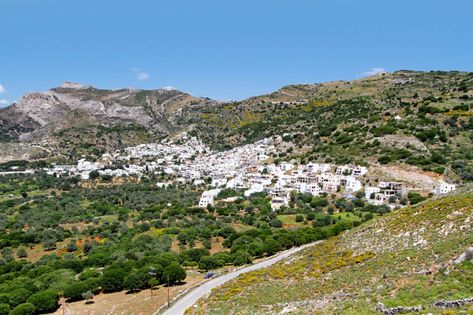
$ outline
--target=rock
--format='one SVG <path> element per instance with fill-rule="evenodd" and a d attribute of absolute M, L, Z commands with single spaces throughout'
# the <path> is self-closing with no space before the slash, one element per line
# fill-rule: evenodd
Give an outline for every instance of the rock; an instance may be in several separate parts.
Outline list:
<path fill-rule="evenodd" d="M 423 310 L 423 307 L 420 305 L 412 307 L 408 307 L 400 306 L 390 308 L 386 308 L 384 304 L 380 302 L 378 304 L 377 302 L 376 310 L 380 312 L 384 315 L 395 315 L 400 313 L 415 312 L 419 312 Z"/>
<path fill-rule="evenodd" d="M 450 301 L 442 300 L 437 301 L 432 304 L 433 307 L 447 309 L 454 308 L 458 308 L 463 306 L 467 304 L 473 303 L 473 297 L 469 297 L 471 298 L 467 298 L 458 300 L 454 300 Z"/>

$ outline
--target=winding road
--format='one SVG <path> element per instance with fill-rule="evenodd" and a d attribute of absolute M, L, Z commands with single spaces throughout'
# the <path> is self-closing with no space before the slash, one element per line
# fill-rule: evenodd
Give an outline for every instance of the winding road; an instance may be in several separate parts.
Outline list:
<path fill-rule="evenodd" d="M 214 278 L 202 284 L 183 296 L 173 304 L 172 304 L 170 308 L 163 311 L 161 315 L 179 315 L 184 314 L 186 310 L 197 302 L 198 300 L 211 292 L 211 290 L 223 284 L 228 281 L 233 279 L 242 274 L 267 267 L 300 251 L 306 248 L 314 245 L 319 242 L 315 242 L 287 250 L 272 257 L 249 266 L 231 272 Z M 156 311 L 153 315 L 159 314 Z"/>

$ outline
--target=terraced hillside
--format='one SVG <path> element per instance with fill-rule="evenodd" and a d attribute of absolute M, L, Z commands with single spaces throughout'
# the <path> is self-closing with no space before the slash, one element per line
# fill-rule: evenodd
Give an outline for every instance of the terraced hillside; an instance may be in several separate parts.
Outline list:
<path fill-rule="evenodd" d="M 414 207 L 408 207 L 371 221 L 345 233 L 304 251 L 292 258 L 266 269 L 246 274 L 214 291 L 208 299 L 200 301 L 198 307 L 188 313 L 205 314 L 382 314 L 397 314 L 396 307 L 401 307 L 408 313 L 415 313 L 414 308 L 422 307 L 422 314 L 455 314 L 461 310 L 467 313 L 473 310 L 473 196 L 472 191 L 427 202 Z"/>

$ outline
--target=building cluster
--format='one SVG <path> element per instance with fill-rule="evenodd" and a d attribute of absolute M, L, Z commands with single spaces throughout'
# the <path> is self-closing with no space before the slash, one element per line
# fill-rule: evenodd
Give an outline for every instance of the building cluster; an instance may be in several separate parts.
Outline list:
<path fill-rule="evenodd" d="M 160 143 L 143 144 L 112 153 L 106 153 L 98 160 L 93 162 L 82 159 L 75 165 L 57 165 L 47 170 L 49 174 L 79 176 L 86 181 L 94 170 L 101 176 L 119 177 L 124 176 L 140 176 L 148 173 L 163 174 L 167 180 L 156 184 L 160 187 L 166 187 L 173 183 L 191 183 L 195 185 L 208 184 L 212 189 L 204 192 L 198 206 L 204 207 L 211 205 L 221 189 L 230 188 L 244 191 L 245 196 L 264 191 L 271 197 L 271 205 L 274 210 L 289 205 L 291 192 L 305 193 L 315 196 L 325 193 L 342 195 L 348 197 L 363 190 L 367 200 L 373 204 L 389 204 L 397 197 L 406 194 L 405 188 L 401 182 L 380 182 L 377 187 L 364 186 L 361 177 L 368 173 L 368 168 L 349 164 L 340 166 L 323 163 L 293 164 L 289 162 L 272 163 L 271 156 L 278 153 L 277 144 L 281 141 L 281 137 L 261 140 L 252 144 L 237 147 L 227 151 L 215 152 L 194 137 L 183 136 L 177 141 L 166 140 Z M 432 192 L 442 194 L 455 190 L 455 186 L 440 181 L 438 187 Z"/>

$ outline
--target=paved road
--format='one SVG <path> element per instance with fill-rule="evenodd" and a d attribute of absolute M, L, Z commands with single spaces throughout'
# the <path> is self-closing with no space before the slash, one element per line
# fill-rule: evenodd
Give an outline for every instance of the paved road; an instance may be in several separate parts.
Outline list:
<path fill-rule="evenodd" d="M 216 277 L 204 283 L 191 291 L 182 297 L 161 314 L 166 315 L 179 315 L 184 314 L 185 310 L 193 305 L 202 297 L 211 292 L 211 290 L 221 285 L 230 280 L 235 278 L 241 274 L 267 267 L 283 259 L 288 257 L 297 252 L 316 243 L 311 243 L 282 252 L 270 258 L 241 269 Z"/>

